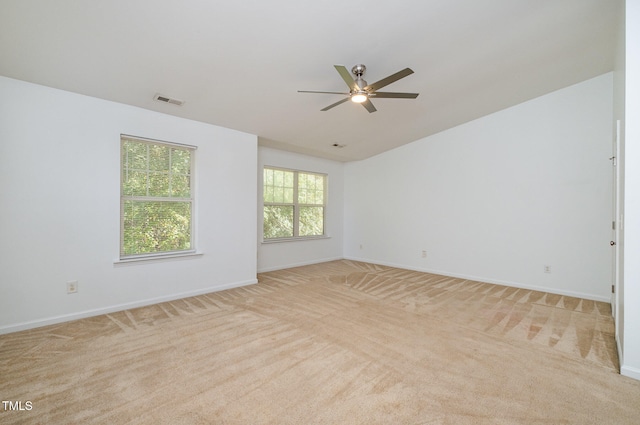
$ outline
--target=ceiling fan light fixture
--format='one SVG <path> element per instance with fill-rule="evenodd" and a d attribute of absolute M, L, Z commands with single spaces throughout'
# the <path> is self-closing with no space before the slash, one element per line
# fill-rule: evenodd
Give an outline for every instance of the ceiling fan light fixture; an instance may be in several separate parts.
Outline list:
<path fill-rule="evenodd" d="M 359 93 L 354 93 L 351 97 L 351 101 L 355 103 L 361 103 L 365 102 L 368 98 L 368 96 L 364 93 L 357 92 Z"/>

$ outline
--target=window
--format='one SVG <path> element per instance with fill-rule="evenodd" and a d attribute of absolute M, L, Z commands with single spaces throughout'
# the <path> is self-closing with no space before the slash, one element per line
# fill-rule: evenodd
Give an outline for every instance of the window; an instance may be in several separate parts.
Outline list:
<path fill-rule="evenodd" d="M 327 176 L 323 174 L 265 167 L 263 178 L 263 197 L 264 201 L 263 236 L 265 240 L 281 238 L 314 237 L 325 235 L 324 219 L 326 200 Z"/>
<path fill-rule="evenodd" d="M 195 148 L 187 146 L 136 138 L 122 135 L 121 140 L 121 236 L 120 257 L 125 258 L 173 253 L 194 252 L 193 235 L 193 169 Z"/>

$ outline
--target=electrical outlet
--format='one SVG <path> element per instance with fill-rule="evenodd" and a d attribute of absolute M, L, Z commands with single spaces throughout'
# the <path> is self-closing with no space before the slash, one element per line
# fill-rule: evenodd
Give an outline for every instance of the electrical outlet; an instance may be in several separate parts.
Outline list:
<path fill-rule="evenodd" d="M 551 266 L 547 265 L 544 265 L 544 273 L 551 273 Z"/>
<path fill-rule="evenodd" d="M 422 250 L 421 255 L 422 258 L 426 258 L 427 256 L 427 252 L 426 250 Z"/>
<path fill-rule="evenodd" d="M 67 293 L 70 294 L 77 293 L 78 291 L 78 281 L 68 281 L 67 284 Z"/>

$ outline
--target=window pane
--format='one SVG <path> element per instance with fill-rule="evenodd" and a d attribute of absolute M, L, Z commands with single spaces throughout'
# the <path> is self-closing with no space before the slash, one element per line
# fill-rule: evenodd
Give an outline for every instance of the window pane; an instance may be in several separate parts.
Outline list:
<path fill-rule="evenodd" d="M 324 234 L 324 224 L 323 219 L 324 211 L 324 207 L 300 207 L 300 212 L 299 235 L 302 236 L 319 236 Z"/>
<path fill-rule="evenodd" d="M 148 196 L 159 197 L 166 197 L 170 196 L 169 189 L 169 175 L 166 173 L 154 172 L 150 172 L 149 177 L 149 189 Z"/>
<path fill-rule="evenodd" d="M 143 170 L 147 170 L 147 145 L 145 144 L 132 141 L 125 141 L 123 144 L 122 155 L 123 153 L 123 168 L 130 169 Z"/>
<path fill-rule="evenodd" d="M 269 186 L 265 185 L 264 188 L 263 192 L 264 202 L 270 203 L 268 202 L 273 202 L 274 195 L 273 194 L 273 186 Z"/>
<path fill-rule="evenodd" d="M 309 189 L 307 192 L 307 199 L 306 203 L 309 204 L 315 204 L 316 202 L 315 197 L 316 193 L 315 190 Z"/>
<path fill-rule="evenodd" d="M 284 171 L 279 170 L 275 170 L 274 173 L 274 186 L 279 187 L 285 186 L 284 185 Z"/>
<path fill-rule="evenodd" d="M 123 206 L 124 216 L 124 227 L 122 255 L 140 254 L 187 250 L 191 249 L 191 202 L 170 202 L 160 201 L 156 202 L 138 201 L 125 201 Z"/>
<path fill-rule="evenodd" d="M 147 196 L 147 173 L 142 171 L 128 171 L 124 171 L 122 186 L 123 195 L 130 196 Z"/>
<path fill-rule="evenodd" d="M 264 239 L 284 237 L 293 237 L 293 206 L 264 206 Z"/>
<path fill-rule="evenodd" d="M 306 189 L 303 189 L 299 188 L 298 193 L 298 203 L 305 204 L 307 203 L 307 193 Z"/>
<path fill-rule="evenodd" d="M 274 202 L 279 203 L 284 203 L 284 188 L 282 187 L 276 187 L 274 190 Z"/>
<path fill-rule="evenodd" d="M 287 172 L 285 175 L 285 187 L 289 188 L 293 188 L 294 186 L 294 173 L 292 172 Z"/>
<path fill-rule="evenodd" d="M 298 202 L 302 204 L 307 204 L 324 205 L 324 182 L 325 176 L 316 174 L 304 173 L 299 173 L 298 182 Z"/>
<path fill-rule="evenodd" d="M 293 204 L 293 172 L 284 170 L 266 169 L 265 167 L 264 172 L 264 185 L 263 190 L 264 202 L 269 203 L 284 203 Z"/>
<path fill-rule="evenodd" d="M 148 146 L 149 150 L 149 170 L 162 171 L 169 171 L 169 155 L 170 149 L 168 146 L 156 145 L 152 144 Z"/>
<path fill-rule="evenodd" d="M 190 176 L 184 175 L 173 175 L 171 182 L 171 196 L 175 197 L 190 198 Z"/>
<path fill-rule="evenodd" d="M 273 186 L 273 176 L 274 170 L 265 168 L 264 171 L 264 185 L 267 186 Z"/>
<path fill-rule="evenodd" d="M 171 169 L 172 173 L 179 174 L 190 175 L 191 157 L 191 151 L 173 148 L 171 151 Z"/>
<path fill-rule="evenodd" d="M 291 188 L 285 188 L 284 193 L 284 197 L 283 202 L 293 204 L 294 200 L 294 194 L 293 187 L 289 187 Z"/>
<path fill-rule="evenodd" d="M 314 191 L 314 198 L 312 203 L 318 205 L 323 205 L 324 203 L 324 196 L 322 188 Z"/>
<path fill-rule="evenodd" d="M 299 176 L 299 190 L 306 191 L 312 188 L 312 184 L 313 180 L 312 180 L 308 177 L 312 177 L 308 174 L 304 173 L 300 173 Z"/>

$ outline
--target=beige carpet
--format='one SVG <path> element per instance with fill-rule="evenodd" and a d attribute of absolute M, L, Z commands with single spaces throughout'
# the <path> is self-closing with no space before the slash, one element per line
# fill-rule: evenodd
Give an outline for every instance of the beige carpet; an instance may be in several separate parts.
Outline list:
<path fill-rule="evenodd" d="M 6 335 L 0 337 L 0 396 L 2 400 L 31 401 L 32 410 L 0 411 L 1 424 L 502 424 L 640 424 L 640 382 L 619 375 L 609 306 L 602 303 L 344 260 L 261 274 L 257 285 Z"/>

